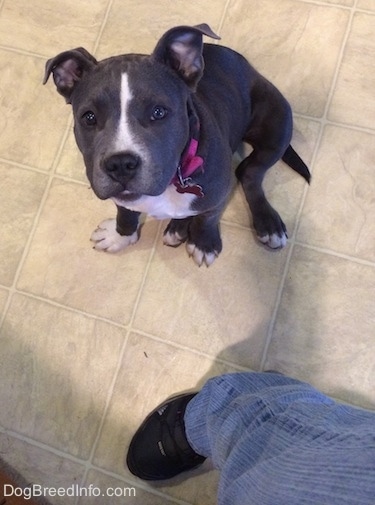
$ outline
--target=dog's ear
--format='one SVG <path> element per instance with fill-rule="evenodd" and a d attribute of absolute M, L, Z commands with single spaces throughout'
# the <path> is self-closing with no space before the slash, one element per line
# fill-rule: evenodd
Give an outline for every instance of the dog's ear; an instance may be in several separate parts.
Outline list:
<path fill-rule="evenodd" d="M 194 90 L 203 73 L 204 67 L 204 63 L 202 54 L 203 46 L 203 35 L 216 39 L 221 39 L 211 29 L 206 23 L 191 27 L 187 26 L 181 26 L 170 29 L 159 41 L 152 55 L 154 59 L 163 63 L 169 66 L 179 74 L 190 87 Z"/>
<path fill-rule="evenodd" d="M 93 68 L 97 64 L 97 60 L 87 51 L 83 48 L 77 48 L 77 49 L 66 51 L 50 59 L 46 63 L 43 84 L 46 84 L 51 73 L 53 74 L 53 78 L 58 91 L 65 99 L 67 103 L 70 103 L 70 98 L 73 90 L 76 84 L 81 78 L 83 74 Z"/>

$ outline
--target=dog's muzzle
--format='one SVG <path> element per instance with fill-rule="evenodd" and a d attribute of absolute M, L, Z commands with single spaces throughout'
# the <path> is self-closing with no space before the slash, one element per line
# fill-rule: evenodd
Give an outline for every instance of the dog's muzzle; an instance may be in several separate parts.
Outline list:
<path fill-rule="evenodd" d="M 124 151 L 110 156 L 104 160 L 102 165 L 103 169 L 108 176 L 115 181 L 120 183 L 124 185 L 132 178 L 134 177 L 141 166 L 141 160 L 139 156 L 129 151 Z"/>

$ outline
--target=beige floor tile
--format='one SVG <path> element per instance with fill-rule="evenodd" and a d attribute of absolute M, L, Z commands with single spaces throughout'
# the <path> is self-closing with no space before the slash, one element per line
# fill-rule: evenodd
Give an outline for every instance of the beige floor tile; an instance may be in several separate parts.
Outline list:
<path fill-rule="evenodd" d="M 241 186 L 236 181 L 233 193 L 223 213 L 222 218 L 222 222 L 237 224 L 249 228 L 251 227 L 252 221 L 251 213 Z"/>
<path fill-rule="evenodd" d="M 328 3 L 337 5 L 338 6 L 353 7 L 355 2 L 355 0 L 325 0 L 324 4 L 325 3 Z M 319 0 L 317 0 L 316 4 L 317 3 L 319 3 Z"/>
<path fill-rule="evenodd" d="M 141 284 L 158 226 L 157 222 L 149 222 L 143 227 L 141 239 L 136 245 L 121 253 L 114 255 L 95 251 L 89 239 L 92 232 L 100 222 L 109 217 L 115 217 L 116 209 L 112 202 L 100 202 L 85 185 L 55 180 L 50 192 L 23 269 L 21 273 L 18 288 L 75 308 L 125 324 L 130 320 Z"/>
<path fill-rule="evenodd" d="M 323 114 L 335 71 L 341 46 L 349 18 L 349 11 L 334 7 L 290 0 L 253 0 L 251 9 L 248 9 L 246 0 L 230 3 L 221 35 L 221 43 L 237 50 L 246 56 L 251 63 L 283 92 L 290 102 L 294 111 L 319 117 Z"/>
<path fill-rule="evenodd" d="M 85 171 L 85 167 L 82 155 L 79 150 L 75 141 L 72 127 L 71 130 L 66 141 L 64 145 L 58 162 L 56 168 L 56 173 L 65 177 L 66 177 L 89 184 L 86 175 Z"/>
<path fill-rule="evenodd" d="M 375 11 L 375 0 L 358 0 L 357 8 L 366 9 L 373 11 Z"/>
<path fill-rule="evenodd" d="M 325 0 L 325 3 L 335 4 L 341 6 L 350 7 L 354 6 L 355 0 Z M 319 2 L 320 1 L 316 2 L 319 3 Z"/>
<path fill-rule="evenodd" d="M 210 465 L 210 461 L 206 460 L 202 466 L 190 472 L 189 476 L 185 475 L 181 475 L 169 483 L 160 484 L 154 485 L 157 489 L 177 499 L 185 500 L 194 505 L 217 505 L 217 498 L 219 479 L 220 475 L 218 471 L 214 469 Z"/>
<path fill-rule="evenodd" d="M 215 0 L 214 7 L 211 0 L 204 0 L 200 2 L 190 2 L 188 8 L 184 0 L 160 0 L 156 3 L 147 2 L 140 2 L 136 0 L 128 0 L 124 2 L 120 0 L 115 0 L 102 35 L 98 51 L 98 57 L 103 58 L 111 55 L 135 52 L 137 53 L 150 54 L 161 36 L 170 28 L 181 25 L 195 25 L 205 22 L 209 24 L 214 31 L 218 30 L 220 21 L 228 0 Z"/>
<path fill-rule="evenodd" d="M 134 486 L 134 484 L 111 477 L 97 471 L 93 470 L 89 472 L 85 487 L 89 489 L 90 483 L 95 489 L 92 494 L 104 493 L 105 497 L 105 505 L 119 505 L 125 503 L 128 505 L 165 505 L 172 502 L 165 496 L 161 496 L 144 490 L 138 487 Z M 103 496 L 93 496 L 83 496 L 78 500 L 78 505 L 103 505 Z M 111 495 L 117 492 L 117 496 L 107 496 L 107 493 Z"/>
<path fill-rule="evenodd" d="M 128 444 L 140 424 L 152 409 L 167 398 L 175 394 L 183 391 L 200 389 L 209 377 L 230 371 L 228 367 L 216 363 L 206 358 L 136 334 L 132 334 L 128 341 L 123 361 L 95 456 L 94 463 L 98 466 L 122 475 L 132 476 L 124 465 Z M 193 503 L 204 505 L 215 505 L 215 501 L 217 478 L 216 471 L 201 476 L 200 472 L 193 472 L 199 480 L 194 485 L 182 481 L 172 487 L 160 486 L 166 493 Z M 143 377 L 140 384 L 140 370 L 144 370 Z"/>
<path fill-rule="evenodd" d="M 0 102 L 1 123 L 0 128 L 1 141 L 0 146 L 0 157 L 44 170 L 48 170 L 52 164 L 67 124 L 67 111 L 59 110 L 52 86 L 43 87 L 44 62 L 40 59 L 0 49 L 0 68 L 2 89 L 6 90 Z"/>
<path fill-rule="evenodd" d="M 0 434 L 0 447 L 1 457 L 10 465 L 20 473 L 27 483 L 32 483 L 37 486 L 35 494 L 37 497 L 42 492 L 39 486 L 51 488 L 60 488 L 67 489 L 74 484 L 80 483 L 83 476 L 84 467 L 70 460 L 65 459 L 40 448 L 17 439 L 5 434 Z M 67 497 L 52 497 L 46 496 L 43 491 L 43 496 L 47 498 L 55 505 L 67 505 Z"/>
<path fill-rule="evenodd" d="M 375 354 L 374 334 L 375 320 L 375 268 L 355 263 L 349 261 L 296 246 L 292 259 L 275 326 L 266 364 L 266 369 L 273 369 L 290 374 L 307 381 L 335 397 L 364 406 L 375 406 L 374 384 L 375 378 L 374 358 Z"/>
<path fill-rule="evenodd" d="M 375 16 L 357 12 L 354 17 L 350 35 L 346 45 L 345 51 L 339 73 L 336 88 L 329 112 L 329 119 L 365 127 L 374 128 L 375 120 L 375 103 L 373 99 L 373 92 L 375 85 L 375 64 L 373 56 L 375 49 Z"/>
<path fill-rule="evenodd" d="M 2 365 L 0 371 L 2 387 L 0 391 L 1 423 L 4 427 L 82 458 L 88 457 L 97 433 L 109 391 L 116 369 L 120 351 L 125 337 L 125 331 L 90 318 L 45 304 L 21 295 L 15 295 L 4 322 L 1 334 Z"/>
<path fill-rule="evenodd" d="M 375 233 L 375 202 L 373 196 L 373 162 L 375 155 L 375 136 L 361 132 L 333 126 L 328 126 L 325 130 L 322 142 L 315 166 L 313 182 L 307 196 L 298 234 L 298 240 L 315 246 L 326 247 L 333 250 L 360 258 L 375 261 L 374 239 Z"/>
<path fill-rule="evenodd" d="M 211 355 L 253 368 L 258 366 L 271 315 L 273 311 L 277 291 L 287 254 L 287 250 L 272 252 L 257 244 L 255 239 L 248 229 L 238 229 L 222 225 L 222 234 L 224 251 L 209 269 L 205 267 L 198 268 L 187 255 L 184 246 L 174 249 L 159 245 L 148 274 L 135 318 L 134 327 L 167 340 L 171 340 Z"/>
<path fill-rule="evenodd" d="M 78 2 L 71 0 L 66 0 L 62 3 L 56 0 L 33 0 L 32 6 L 23 0 L 5 0 L 0 17 L 0 44 L 10 47 L 29 51 L 51 57 L 56 53 L 79 46 L 85 45 L 92 49 L 100 31 L 108 2 L 107 0 L 82 0 Z"/>
<path fill-rule="evenodd" d="M 44 175 L 25 169 L 18 168 L 12 165 L 0 162 L 0 172 L 1 190 L 0 209 L 2 225 L 0 247 L 0 283 L 10 287 L 13 281 L 36 215 L 40 205 L 47 181 Z"/>
<path fill-rule="evenodd" d="M 9 292 L 8 291 L 4 289 L 0 289 L 0 319 L 1 319 L 9 294 Z"/>

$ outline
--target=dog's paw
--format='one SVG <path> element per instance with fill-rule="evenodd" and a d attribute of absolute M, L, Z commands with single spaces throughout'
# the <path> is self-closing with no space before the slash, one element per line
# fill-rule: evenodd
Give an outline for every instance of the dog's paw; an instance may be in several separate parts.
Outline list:
<path fill-rule="evenodd" d="M 172 247 L 177 247 L 187 240 L 189 227 L 191 220 L 190 218 L 178 220 L 179 219 L 172 219 L 164 231 L 163 238 L 163 244 Z"/>
<path fill-rule="evenodd" d="M 137 242 L 139 237 L 137 229 L 132 235 L 121 236 L 116 230 L 116 219 L 108 219 L 101 223 L 92 234 L 90 240 L 95 244 L 93 249 L 100 250 L 112 253 L 116 253 Z"/>
<path fill-rule="evenodd" d="M 169 231 L 165 231 L 163 238 L 163 244 L 172 247 L 177 247 L 186 240 L 176 231 L 174 232 Z"/>
<path fill-rule="evenodd" d="M 287 240 L 287 236 L 286 232 L 282 232 L 281 234 L 275 233 L 271 234 L 267 234 L 262 236 L 257 235 L 258 240 L 262 243 L 273 249 L 280 249 L 286 246 Z"/>
<path fill-rule="evenodd" d="M 280 249 L 286 246 L 288 237 L 286 227 L 280 216 L 275 209 L 274 210 L 266 200 L 263 205 L 258 209 L 256 214 L 253 214 L 253 224 L 258 240 L 272 249 Z"/>
<path fill-rule="evenodd" d="M 192 257 L 195 263 L 200 267 L 205 263 L 207 267 L 211 266 L 217 257 L 218 257 L 219 253 L 218 251 L 205 252 L 198 248 L 195 244 L 191 243 L 187 243 L 186 246 L 187 251 L 190 257 Z"/>

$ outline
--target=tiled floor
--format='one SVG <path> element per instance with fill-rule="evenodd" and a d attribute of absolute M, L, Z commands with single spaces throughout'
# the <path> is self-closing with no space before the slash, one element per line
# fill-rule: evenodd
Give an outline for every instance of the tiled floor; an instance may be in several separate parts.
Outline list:
<path fill-rule="evenodd" d="M 199 387 L 207 377 L 243 367 L 255 370 L 276 369 L 308 381 L 333 396 L 366 407 L 375 408 L 375 169 L 375 0 L 203 0 L 199 2 L 128 0 L 0 0 L 0 203 L 1 221 L 0 260 L 0 424 L 0 454 L 29 480 L 45 486 L 137 487 L 135 498 L 50 498 L 53 504 L 127 503 L 157 505 L 167 503 L 214 505 L 218 474 L 207 465 L 190 480 L 178 480 L 171 485 L 149 485 L 133 478 L 123 466 L 129 437 L 152 406 L 176 391 Z M 86 183 L 81 159 L 73 139 L 70 109 L 56 93 L 52 84 L 41 86 L 45 60 L 66 49 L 82 45 L 100 58 L 122 52 L 150 52 L 160 35 L 171 26 L 204 22 L 222 36 L 221 43 L 241 51 L 290 99 L 295 115 L 294 145 L 310 165 L 313 175 L 311 187 L 280 162 L 266 178 L 268 196 L 286 220 L 290 237 L 286 249 L 270 253 L 255 241 L 243 196 L 238 190 L 222 218 L 223 253 L 210 269 L 196 267 L 182 246 L 177 250 L 162 246 L 163 223 L 147 220 L 139 243 L 120 255 L 94 252 L 88 238 L 99 221 L 116 213 L 113 204 L 96 199 Z"/>

